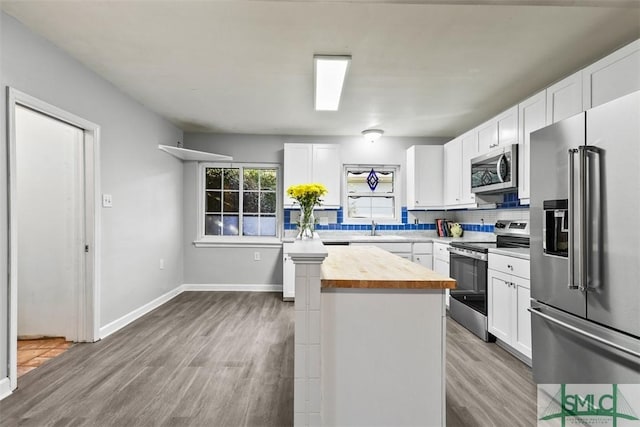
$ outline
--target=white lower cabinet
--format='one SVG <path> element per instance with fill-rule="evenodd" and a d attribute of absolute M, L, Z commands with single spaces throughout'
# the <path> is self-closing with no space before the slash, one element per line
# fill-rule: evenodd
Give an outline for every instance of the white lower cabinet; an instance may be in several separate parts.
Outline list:
<path fill-rule="evenodd" d="M 295 267 L 294 263 L 289 255 L 290 249 L 293 245 L 292 243 L 284 243 L 283 246 L 283 300 L 287 301 L 294 300 L 295 296 Z"/>
<path fill-rule="evenodd" d="M 507 257 L 489 255 L 488 284 L 488 329 L 491 334 L 523 355 L 531 359 L 531 327 L 530 314 L 527 309 L 530 305 L 530 282 L 528 278 L 521 277 L 502 271 L 496 270 L 502 266 L 494 261 L 496 256 L 501 261 Z M 525 260 L 517 259 L 517 263 L 521 264 Z"/>
<path fill-rule="evenodd" d="M 449 257 L 449 253 L 448 249 L 449 245 L 445 243 L 434 242 L 433 247 L 433 270 L 437 273 L 445 276 L 450 278 Z M 446 307 L 449 308 L 449 291 L 448 289 L 445 290 L 446 298 L 445 296 Z"/>
<path fill-rule="evenodd" d="M 412 258 L 413 262 L 417 263 L 429 269 L 433 269 L 433 243 L 427 242 L 417 242 L 413 244 Z"/>

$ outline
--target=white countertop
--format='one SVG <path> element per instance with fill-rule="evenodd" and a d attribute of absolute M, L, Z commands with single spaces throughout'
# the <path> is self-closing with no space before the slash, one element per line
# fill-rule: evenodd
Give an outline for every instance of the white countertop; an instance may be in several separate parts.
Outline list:
<path fill-rule="evenodd" d="M 464 236 L 459 238 L 447 237 L 438 237 L 435 231 L 396 231 L 382 232 L 372 237 L 369 232 L 339 231 L 321 231 L 317 232 L 321 241 L 325 243 L 333 243 L 344 242 L 349 243 L 353 242 L 364 243 L 400 243 L 423 242 L 433 242 L 450 243 L 456 241 L 491 242 L 495 242 L 496 238 L 493 233 L 473 232 L 465 232 Z M 295 235 L 282 237 L 282 242 L 289 243 L 295 241 Z"/>
<path fill-rule="evenodd" d="M 502 255 L 529 260 L 530 258 L 530 248 L 493 248 L 489 249 L 489 253 L 493 253 L 497 254 Z"/>

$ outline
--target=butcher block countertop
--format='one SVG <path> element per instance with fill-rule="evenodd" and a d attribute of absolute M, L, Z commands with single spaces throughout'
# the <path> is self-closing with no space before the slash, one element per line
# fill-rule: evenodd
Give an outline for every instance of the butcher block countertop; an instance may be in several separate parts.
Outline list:
<path fill-rule="evenodd" d="M 374 246 L 327 246 L 328 256 L 324 261 L 321 268 L 322 274 L 321 280 L 322 288 L 358 288 L 381 289 L 452 289 L 456 287 L 456 281 L 417 264 Z"/>

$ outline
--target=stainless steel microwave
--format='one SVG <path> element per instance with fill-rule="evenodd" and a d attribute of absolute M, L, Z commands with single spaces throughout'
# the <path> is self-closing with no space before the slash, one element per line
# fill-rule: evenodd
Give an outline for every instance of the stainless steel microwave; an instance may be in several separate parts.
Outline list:
<path fill-rule="evenodd" d="M 514 144 L 496 149 L 486 154 L 471 159 L 471 191 L 474 193 L 497 193 L 517 190 L 517 144 Z"/>

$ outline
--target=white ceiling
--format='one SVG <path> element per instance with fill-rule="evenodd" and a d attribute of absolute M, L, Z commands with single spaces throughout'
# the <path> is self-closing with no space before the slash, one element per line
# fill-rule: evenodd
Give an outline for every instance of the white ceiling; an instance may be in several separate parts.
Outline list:
<path fill-rule="evenodd" d="M 1 9 L 48 39 L 131 96 L 186 131 L 303 135 L 355 135 L 367 127 L 383 128 L 388 136 L 455 136 L 618 47 L 640 37 L 640 0 L 487 0 L 481 3 L 461 0 L 419 1 L 16 1 L 1 0 Z M 313 54 L 351 54 L 352 60 L 339 112 L 316 112 L 313 108 Z"/>

